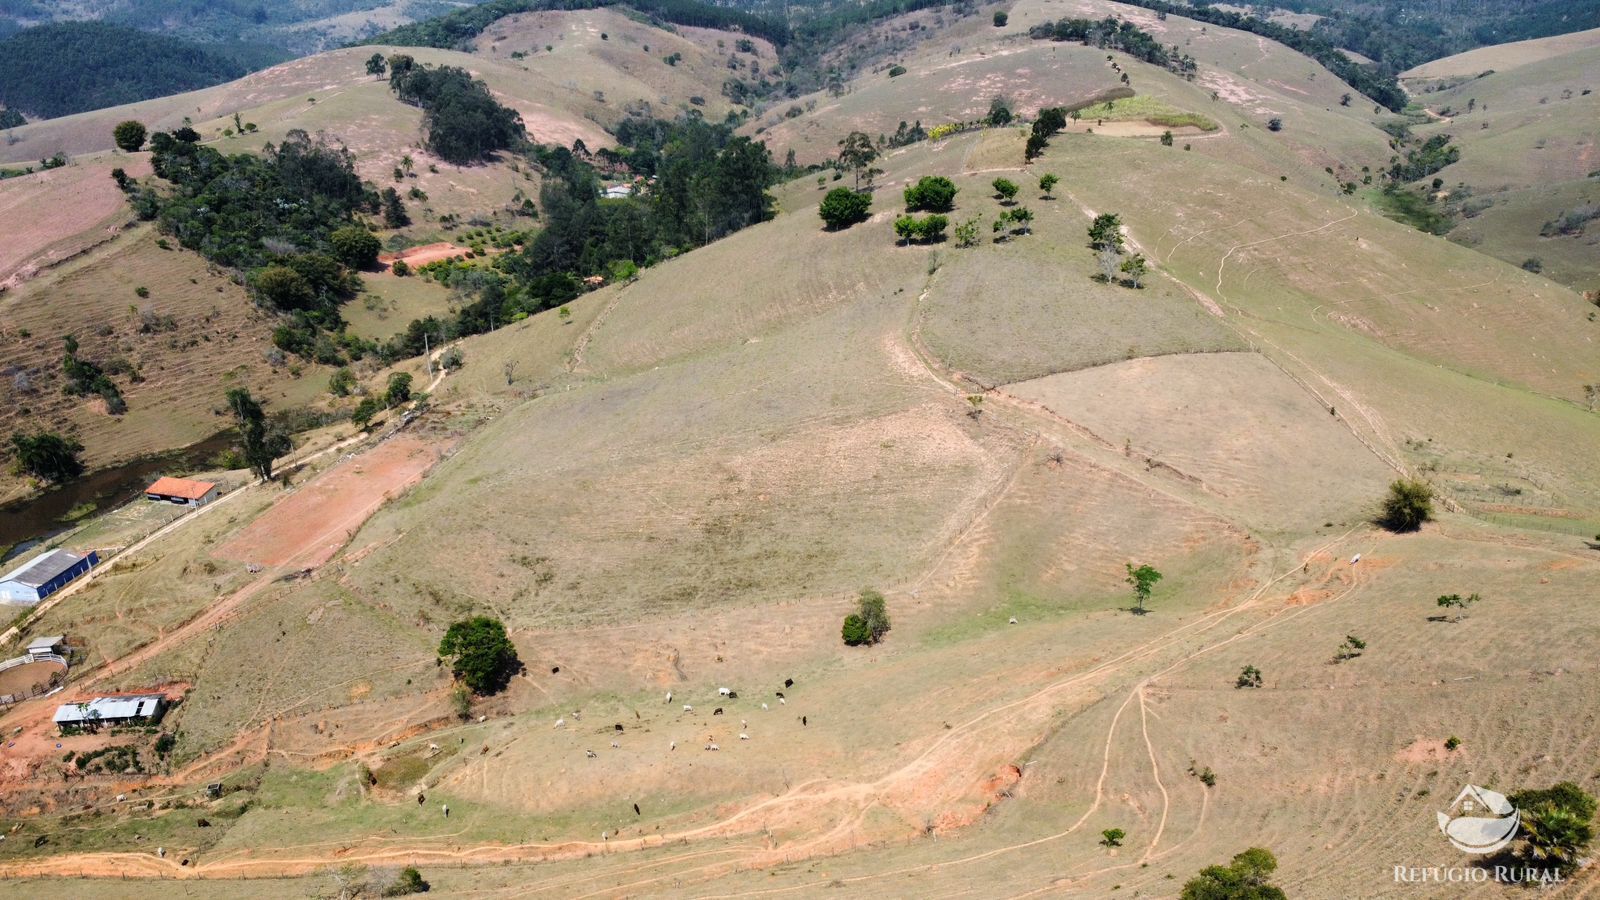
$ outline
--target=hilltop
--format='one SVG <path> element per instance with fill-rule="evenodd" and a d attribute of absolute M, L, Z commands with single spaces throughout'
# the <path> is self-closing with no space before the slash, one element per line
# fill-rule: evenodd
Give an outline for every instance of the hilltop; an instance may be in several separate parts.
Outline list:
<path fill-rule="evenodd" d="M 141 369 L 176 373 L 128 387 L 126 417 L 52 410 L 107 457 L 201 431 L 225 384 L 323 413 L 268 483 L 219 459 L 220 502 L 182 519 L 147 503 L 88 520 L 67 541 L 128 548 L 57 602 L 19 620 L 19 639 L 68 634 L 73 652 L 63 699 L 157 689 L 181 700 L 158 727 L 58 737 L 48 724 L 56 698 L 26 701 L 0 714 L 0 872 L 29 891 L 115 877 L 128 897 L 172 892 L 166 878 L 206 879 L 208 891 L 301 896 L 358 884 L 377 892 L 413 865 L 440 893 L 1173 895 L 1201 869 L 1260 846 L 1277 855 L 1271 880 L 1293 896 L 1453 895 L 1454 884 L 1395 885 L 1395 866 L 1462 866 L 1436 816 L 1467 783 L 1531 790 L 1569 780 L 1592 793 L 1600 419 L 1595 308 L 1567 284 L 1380 214 L 1382 173 L 1439 127 L 1414 121 L 1402 146 L 1392 116 L 1324 66 L 1257 35 L 1105 0 L 1028 0 L 971 14 L 932 8 L 879 17 L 833 50 L 858 69 L 814 90 L 746 104 L 721 88 L 734 72 L 786 65 L 777 45 L 733 32 L 641 22 L 613 9 L 518 14 L 450 48 L 371 46 L 309 57 L 224 86 L 17 129 L 14 162 L 73 147 L 71 165 L 0 181 L 0 205 L 72 205 L 0 264 L 38 268 L 0 298 L 6 340 L 40 373 L 57 364 L 59 336 L 81 329 L 86 355 L 139 354 L 182 335 L 222 350 L 137 356 Z M 376 188 L 397 186 L 411 224 L 370 221 L 385 250 L 463 257 L 415 274 L 362 271 L 363 291 L 343 304 L 349 335 L 448 337 L 388 360 L 352 363 L 356 391 L 385 398 L 370 430 L 348 420 L 359 398 L 328 391 L 331 365 L 268 362 L 254 343 L 296 320 L 258 305 L 249 275 L 182 249 L 150 223 L 136 225 L 108 169 L 121 166 L 141 191 L 171 190 L 144 168 L 267 145 L 349 147 L 351 172 Z M 365 68 L 370 55 L 464 68 L 517 112 L 540 148 L 456 166 L 424 150 L 424 114 Z M 1424 96 L 1489 102 L 1485 142 L 1554 129 L 1559 117 L 1520 93 L 1587 72 L 1583 48 Z M 483 616 L 503 623 L 517 657 L 501 691 L 459 692 L 440 644 L 452 624 Z M 1115 48 L 1029 36 L 1062 18 L 1121 17 L 1194 68 Z M 925 243 L 896 235 L 905 191 L 941 176 L 954 188 L 945 238 Z M 1413 532 L 1377 524 L 1384 494 L 1401 478 L 1434 492 L 1433 517 Z M 1513 178 L 1489 145 L 1454 130 L 1459 159 L 1439 170 L 1449 183 Z M 112 151 L 110 125 L 136 117 L 160 130 L 193 123 L 154 153 Z M 881 642 L 847 647 L 847 616 L 881 596 L 891 625 Z M 742 219 L 694 191 L 710 179 L 771 193 Z M 834 189 L 870 184 L 861 220 L 824 228 L 820 207 Z M 1531 189 L 1575 168 L 1583 148 L 1552 141 Z M 143 311 L 179 319 L 170 337 L 140 335 Z M 1050 106 L 1060 129 L 1028 148 Z M 393 376 L 411 376 L 412 399 L 390 399 Z M 867 135 L 872 157 L 839 161 Z"/>

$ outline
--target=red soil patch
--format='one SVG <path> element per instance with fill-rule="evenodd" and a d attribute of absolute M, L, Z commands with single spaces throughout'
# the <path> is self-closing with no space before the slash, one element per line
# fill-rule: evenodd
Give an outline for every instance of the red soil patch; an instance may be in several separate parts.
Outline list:
<path fill-rule="evenodd" d="M 1023 774 L 1018 766 L 1009 764 L 1003 766 L 980 784 L 981 801 L 941 813 L 933 823 L 934 830 L 940 833 L 947 833 L 970 825 L 978 821 L 992 808 L 1005 799 L 1021 780 Z"/>
<path fill-rule="evenodd" d="M 1395 759 L 1400 762 L 1417 764 L 1431 762 L 1445 759 L 1451 755 L 1451 751 L 1447 750 L 1444 741 L 1435 739 L 1417 738 L 1412 743 L 1395 754 Z"/>
<path fill-rule="evenodd" d="M 464 255 L 469 252 L 469 248 L 458 246 L 448 242 L 439 242 L 406 249 L 398 253 L 381 253 L 378 261 L 387 271 L 395 261 L 403 260 L 412 268 L 434 262 Z"/>
<path fill-rule="evenodd" d="M 216 555 L 224 558 L 276 567 L 292 563 L 311 569 L 326 563 L 366 519 L 387 501 L 418 482 L 439 457 L 442 447 L 411 436 L 398 436 L 353 459 L 344 461 L 274 506 L 224 545 Z"/>

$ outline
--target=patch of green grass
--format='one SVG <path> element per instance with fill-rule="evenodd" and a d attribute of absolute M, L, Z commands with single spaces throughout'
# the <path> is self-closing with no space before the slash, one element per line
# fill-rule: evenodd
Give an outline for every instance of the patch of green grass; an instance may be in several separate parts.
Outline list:
<path fill-rule="evenodd" d="M 1452 220 L 1436 208 L 1426 196 L 1410 189 L 1388 189 L 1372 192 L 1371 199 L 1376 209 L 1385 216 L 1431 234 L 1440 235 L 1448 233 L 1453 226 Z"/>
<path fill-rule="evenodd" d="M 1084 118 L 1103 119 L 1109 121 L 1144 121 L 1168 128 L 1195 127 L 1207 132 L 1217 131 L 1220 126 L 1208 117 L 1195 113 L 1179 109 L 1150 95 L 1138 95 L 1089 106 L 1082 109 L 1081 113 Z"/>

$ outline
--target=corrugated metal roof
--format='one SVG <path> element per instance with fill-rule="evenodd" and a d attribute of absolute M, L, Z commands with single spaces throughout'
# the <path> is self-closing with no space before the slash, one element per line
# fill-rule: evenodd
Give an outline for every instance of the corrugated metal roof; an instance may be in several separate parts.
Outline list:
<path fill-rule="evenodd" d="M 27 562 L 0 578 L 0 582 L 14 582 L 37 589 L 82 561 L 86 557 L 58 549 L 40 555 Z"/>
<path fill-rule="evenodd" d="M 57 635 L 55 636 L 47 636 L 38 638 L 29 643 L 27 648 L 29 652 L 38 651 L 49 651 L 62 643 L 64 639 L 64 635 Z"/>
<path fill-rule="evenodd" d="M 110 720 L 149 716 L 154 714 L 166 697 L 158 695 L 102 697 L 92 699 L 86 703 L 61 704 L 53 718 L 54 722 L 72 724 L 97 720 Z"/>

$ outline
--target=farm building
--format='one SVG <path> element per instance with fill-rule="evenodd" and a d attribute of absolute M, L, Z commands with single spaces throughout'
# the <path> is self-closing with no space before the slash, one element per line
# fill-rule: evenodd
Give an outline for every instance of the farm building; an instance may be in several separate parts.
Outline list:
<path fill-rule="evenodd" d="M 219 486 L 213 483 L 169 477 L 162 477 L 148 487 L 145 492 L 147 500 L 196 507 L 202 506 L 217 498 L 221 492 Z"/>
<path fill-rule="evenodd" d="M 82 575 L 99 562 L 97 554 L 92 550 L 82 555 L 59 549 L 41 554 L 0 577 L 0 602 L 34 604 L 59 590 L 67 584 Z"/>
<path fill-rule="evenodd" d="M 41 661 L 63 656 L 65 635 L 57 635 L 38 638 L 30 642 L 27 648 L 27 658 L 32 661 Z"/>
<path fill-rule="evenodd" d="M 145 695 L 100 697 L 85 702 L 62 704 L 57 710 L 52 720 L 64 732 L 88 727 L 92 728 L 104 725 L 139 724 L 159 722 L 167 700 L 163 694 Z"/>

